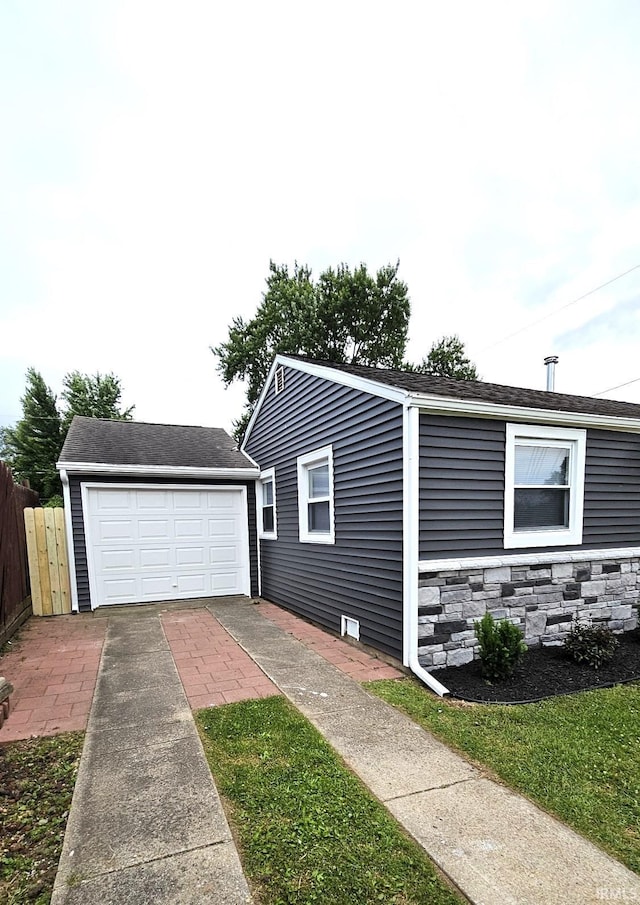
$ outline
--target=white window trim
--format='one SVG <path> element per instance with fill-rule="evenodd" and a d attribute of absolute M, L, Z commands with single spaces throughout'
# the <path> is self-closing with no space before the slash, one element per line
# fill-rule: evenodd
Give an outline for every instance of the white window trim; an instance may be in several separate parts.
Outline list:
<path fill-rule="evenodd" d="M 260 477 L 256 485 L 257 491 L 258 531 L 258 537 L 261 539 L 277 539 L 277 512 L 275 467 L 261 471 Z M 273 531 L 265 531 L 263 528 L 263 519 L 262 515 L 263 503 L 263 484 L 268 481 L 272 481 L 274 526 Z"/>
<path fill-rule="evenodd" d="M 298 457 L 297 458 L 298 504 L 299 526 L 299 541 L 303 543 L 326 544 L 335 544 L 334 503 L 333 454 L 331 444 Z M 329 486 L 329 531 L 325 533 L 315 532 L 310 532 L 308 526 L 308 470 L 310 466 L 322 464 L 328 462 Z"/>
<path fill-rule="evenodd" d="M 505 472 L 504 535 L 504 549 L 515 548 L 577 545 L 582 543 L 584 497 L 584 486 L 586 443 L 586 430 L 518 424 L 506 424 Z M 569 477 L 570 495 L 569 528 L 534 530 L 514 530 L 515 450 L 516 442 L 521 439 L 526 441 L 539 440 L 543 443 L 553 443 L 568 444 L 570 448 Z"/>

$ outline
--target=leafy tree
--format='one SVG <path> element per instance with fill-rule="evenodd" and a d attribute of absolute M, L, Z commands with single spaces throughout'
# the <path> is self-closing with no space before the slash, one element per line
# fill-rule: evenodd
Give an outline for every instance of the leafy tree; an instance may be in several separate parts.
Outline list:
<path fill-rule="evenodd" d="M 62 488 L 56 466 L 71 420 L 75 414 L 119 420 L 131 420 L 133 408 L 121 410 L 121 381 L 112 374 L 104 375 L 84 375 L 76 371 L 64 375 L 62 395 L 65 405 L 62 411 L 58 408 L 56 397 L 36 369 L 28 368 L 25 394 L 21 399 L 23 414 L 13 429 L 9 427 L 0 430 L 0 457 L 10 465 L 16 479 L 29 481 L 32 488 L 38 491 L 43 502 L 59 503 Z"/>
<path fill-rule="evenodd" d="M 253 320 L 245 321 L 239 316 L 232 320 L 227 340 L 211 350 L 218 359 L 218 370 L 227 386 L 237 379 L 247 380 L 247 402 L 244 415 L 234 425 L 235 436 L 240 440 L 276 353 L 302 354 L 333 362 L 383 366 L 393 368 L 402 366 L 410 313 L 408 286 L 397 277 L 399 264 L 383 266 L 373 278 L 363 263 L 352 272 L 346 264 L 325 270 L 314 283 L 309 267 L 296 264 L 291 275 L 286 265 L 277 265 L 271 260 L 266 292 Z"/>
<path fill-rule="evenodd" d="M 407 369 L 434 376 L 445 377 L 460 380 L 480 380 L 477 369 L 465 353 L 464 344 L 457 335 L 445 337 L 433 344 L 430 351 L 418 366 L 409 365 Z"/>
<path fill-rule="evenodd" d="M 14 428 L 4 428 L 3 433 L 3 456 L 11 467 L 17 480 L 29 480 L 31 487 L 39 493 L 43 500 L 61 492 L 61 486 L 55 464 L 58 459 L 64 437 L 55 396 L 35 369 L 29 368 L 27 372 L 25 393 L 21 400 L 23 415 Z"/>
<path fill-rule="evenodd" d="M 121 400 L 122 388 L 119 378 L 112 374 L 101 375 L 99 372 L 94 375 L 84 375 L 77 371 L 72 371 L 64 376 L 61 396 L 66 405 L 65 410 L 62 415 L 62 425 L 65 435 L 75 414 L 91 417 L 128 421 L 132 419 L 133 406 L 125 410 L 121 410 Z"/>

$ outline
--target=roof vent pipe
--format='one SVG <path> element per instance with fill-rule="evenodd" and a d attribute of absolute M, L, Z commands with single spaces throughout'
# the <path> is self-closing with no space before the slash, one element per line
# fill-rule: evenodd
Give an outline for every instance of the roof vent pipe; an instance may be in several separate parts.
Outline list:
<path fill-rule="evenodd" d="M 547 370 L 546 390 L 552 392 L 555 390 L 555 367 L 559 360 L 557 355 L 553 355 L 551 356 L 547 356 L 544 360 Z"/>

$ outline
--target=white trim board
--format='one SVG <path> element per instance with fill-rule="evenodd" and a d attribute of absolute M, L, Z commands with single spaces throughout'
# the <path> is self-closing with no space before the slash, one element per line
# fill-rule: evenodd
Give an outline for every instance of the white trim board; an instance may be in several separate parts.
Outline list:
<path fill-rule="evenodd" d="M 550 565 L 569 562 L 600 561 L 640 558 L 640 547 L 631 547 L 589 550 L 554 551 L 535 553 L 462 558 L 456 559 L 444 559 L 422 560 L 418 563 L 418 573 L 446 571 L 456 571 L 526 565 Z"/>

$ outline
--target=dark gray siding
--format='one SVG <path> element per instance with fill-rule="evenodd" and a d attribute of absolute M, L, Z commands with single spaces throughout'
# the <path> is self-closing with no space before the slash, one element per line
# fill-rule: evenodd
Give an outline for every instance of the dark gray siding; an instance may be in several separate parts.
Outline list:
<path fill-rule="evenodd" d="M 137 483 L 158 485 L 163 483 L 158 478 L 130 477 L 125 476 L 83 475 L 84 476 L 69 476 L 77 590 L 80 611 L 89 611 L 91 607 L 87 557 L 84 528 L 81 486 L 83 482 L 116 483 L 126 483 L 128 480 Z M 209 481 L 202 479 L 170 478 L 165 483 L 188 485 L 197 484 L 214 486 L 222 484 L 247 487 L 250 567 L 251 593 L 257 595 L 258 589 L 256 515 L 255 481 L 239 481 L 231 480 Z"/>
<path fill-rule="evenodd" d="M 402 650 L 402 406 L 292 369 L 285 369 L 285 391 L 276 396 L 271 387 L 248 441 L 247 450 L 263 469 L 276 467 L 277 540 L 261 540 L 262 595 L 332 630 L 339 631 L 341 613 L 359 620 L 362 641 L 400 658 Z M 300 543 L 298 539 L 297 456 L 332 443 L 334 462 L 335 545 Z"/>
<path fill-rule="evenodd" d="M 640 544 L 640 436 L 633 434 L 595 430 L 589 430 L 587 444 L 585 502 L 583 545 L 587 547 L 635 546 Z"/>
<path fill-rule="evenodd" d="M 420 419 L 420 559 L 498 555 L 506 552 L 503 545 L 503 530 L 505 423 L 493 420 L 421 414 Z M 640 436 L 619 432 L 587 430 L 584 524 L 582 549 L 640 545 Z M 541 548 L 518 549 L 517 553 L 540 552 Z M 575 550 L 581 547 L 561 547 L 547 549 Z"/>

